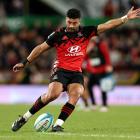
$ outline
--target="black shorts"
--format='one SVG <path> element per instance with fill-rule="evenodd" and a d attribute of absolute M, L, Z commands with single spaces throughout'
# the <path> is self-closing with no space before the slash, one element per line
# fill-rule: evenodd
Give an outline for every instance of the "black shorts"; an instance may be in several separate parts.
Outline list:
<path fill-rule="evenodd" d="M 67 86 L 70 84 L 74 83 L 78 83 L 84 86 L 84 80 L 83 76 L 81 72 L 70 71 L 68 70 L 58 68 L 60 69 L 56 70 L 57 71 L 53 73 L 50 78 L 50 83 L 56 81 L 62 83 L 63 85 L 64 90 L 67 90 Z"/>

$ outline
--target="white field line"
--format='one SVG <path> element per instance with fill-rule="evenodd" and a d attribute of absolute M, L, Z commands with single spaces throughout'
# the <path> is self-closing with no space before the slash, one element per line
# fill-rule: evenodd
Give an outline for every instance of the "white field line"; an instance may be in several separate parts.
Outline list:
<path fill-rule="evenodd" d="M 114 135 L 100 134 L 88 134 L 74 133 L 69 133 L 65 132 L 63 133 L 39 133 L 39 135 L 37 134 L 33 135 L 35 136 L 44 137 L 45 135 L 60 136 L 78 136 L 82 137 L 80 136 L 85 137 L 90 137 L 105 138 L 120 138 L 133 139 L 131 138 L 136 139 L 140 139 L 140 136 L 126 135 Z M 0 139 L 4 138 L 3 139 L 18 138 L 24 138 L 28 137 L 29 138 L 33 138 L 33 136 L 18 135 L 8 135 L 6 136 L 0 136 Z"/>
<path fill-rule="evenodd" d="M 112 138 L 124 138 L 133 139 L 131 138 L 136 139 L 140 139 L 140 136 L 125 135 L 114 135 L 100 134 L 88 134 L 74 133 L 44 133 L 45 135 L 49 134 L 50 135 L 66 136 L 76 136 L 89 137 L 98 137 L 103 138 L 107 137 Z"/>

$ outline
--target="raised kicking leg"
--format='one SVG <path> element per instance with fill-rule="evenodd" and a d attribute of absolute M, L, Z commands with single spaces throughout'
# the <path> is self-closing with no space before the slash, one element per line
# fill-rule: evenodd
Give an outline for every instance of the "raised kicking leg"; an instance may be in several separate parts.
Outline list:
<path fill-rule="evenodd" d="M 19 116 L 19 117 L 12 125 L 12 131 L 16 131 L 20 129 L 29 119 L 31 117 L 37 112 L 49 103 L 59 97 L 59 96 L 63 90 L 63 85 L 61 83 L 57 82 L 54 82 L 50 83 L 48 88 L 48 92 L 44 94 L 37 99 L 33 105 L 23 116 Z"/>

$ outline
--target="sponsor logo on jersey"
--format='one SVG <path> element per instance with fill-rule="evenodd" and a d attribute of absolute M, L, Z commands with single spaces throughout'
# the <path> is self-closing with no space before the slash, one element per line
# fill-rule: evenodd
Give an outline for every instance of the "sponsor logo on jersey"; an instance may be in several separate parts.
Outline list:
<path fill-rule="evenodd" d="M 77 56 L 84 55 L 82 51 L 81 53 L 81 47 L 77 45 L 73 46 L 72 46 L 67 49 L 67 51 L 70 52 L 64 55 L 66 56 Z"/>
<path fill-rule="evenodd" d="M 72 53 L 76 53 L 80 52 L 81 48 L 80 46 L 74 45 L 76 46 L 72 46 L 67 49 L 68 52 Z"/>

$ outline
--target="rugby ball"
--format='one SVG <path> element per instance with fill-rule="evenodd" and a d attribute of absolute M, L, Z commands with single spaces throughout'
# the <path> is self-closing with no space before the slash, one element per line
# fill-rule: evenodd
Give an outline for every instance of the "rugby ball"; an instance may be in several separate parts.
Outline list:
<path fill-rule="evenodd" d="M 46 131 L 52 126 L 54 118 L 53 117 L 50 113 L 44 113 L 40 115 L 36 120 L 34 124 L 34 127 L 37 132 L 45 132 Z"/>

